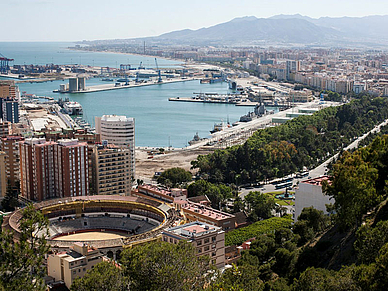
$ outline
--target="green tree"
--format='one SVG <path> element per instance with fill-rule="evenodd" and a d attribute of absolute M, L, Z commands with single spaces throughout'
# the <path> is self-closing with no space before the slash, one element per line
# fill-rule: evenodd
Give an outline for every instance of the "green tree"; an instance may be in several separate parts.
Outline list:
<path fill-rule="evenodd" d="M 36 210 L 31 203 L 23 211 L 19 226 L 20 231 L 20 235 L 16 241 L 12 232 L 5 231 L 1 233 L 0 246 L 0 285 L 6 290 L 46 290 L 44 284 L 43 278 L 46 274 L 46 270 L 44 266 L 44 262 L 45 256 L 49 250 L 46 240 L 48 236 L 48 221 L 41 212 Z"/>
<path fill-rule="evenodd" d="M 125 276 L 129 278 L 131 282 L 131 289 L 136 290 L 202 290 L 210 278 L 205 274 L 213 268 L 209 264 L 209 258 L 203 256 L 197 257 L 195 248 L 189 243 L 182 241 L 176 245 L 164 242 L 152 242 L 131 248 L 125 249 L 122 253 L 122 258 L 121 260 Z"/>
<path fill-rule="evenodd" d="M 388 241 L 388 221 L 379 221 L 375 227 L 373 227 L 368 224 L 361 226 L 357 231 L 356 235 L 357 239 L 355 242 L 354 246 L 357 253 L 357 257 L 360 262 L 365 264 L 369 264 L 373 263 L 378 255 L 380 250 Z"/>
<path fill-rule="evenodd" d="M 259 271 L 256 267 L 249 265 L 237 266 L 233 264 L 231 268 L 225 270 L 223 274 L 209 286 L 208 291 L 230 290 L 233 291 L 258 291 L 263 290 L 264 286 L 263 281 L 259 277 Z"/>
<path fill-rule="evenodd" d="M 192 176 L 191 172 L 184 170 L 183 168 L 175 167 L 176 168 L 172 168 L 168 169 L 161 173 L 161 175 L 157 178 L 157 182 L 164 185 L 171 184 L 168 186 L 175 187 L 179 187 L 183 185 L 181 184 L 188 182 L 192 180 Z"/>
<path fill-rule="evenodd" d="M 232 189 L 226 185 L 220 184 L 219 185 L 211 183 L 202 179 L 201 179 L 189 185 L 187 189 L 188 191 L 188 197 L 192 197 L 204 195 L 208 197 L 211 202 L 213 208 L 220 209 L 225 204 L 226 200 L 233 197 Z"/>
<path fill-rule="evenodd" d="M 78 291 L 91 291 L 89 290 L 98 291 L 123 290 L 129 290 L 130 283 L 128 278 L 125 277 L 121 268 L 113 262 L 104 261 L 94 266 L 94 268 L 90 270 L 86 273 L 84 277 L 75 279 L 71 286 L 71 290 Z"/>
<path fill-rule="evenodd" d="M 19 194 L 19 182 L 17 181 L 15 186 L 12 186 L 9 180 L 8 180 L 6 192 L 4 199 L 1 201 L 1 205 L 4 211 L 6 212 L 10 211 L 14 211 L 17 206 L 19 206 L 18 196 Z"/>
<path fill-rule="evenodd" d="M 255 222 L 261 219 L 267 219 L 271 217 L 272 217 L 272 212 L 275 210 L 276 206 L 275 200 L 269 195 L 255 191 L 253 192 L 249 192 L 249 194 L 245 196 L 245 202 L 248 207 L 248 211 L 250 219 Z"/>
<path fill-rule="evenodd" d="M 309 268 L 302 273 L 300 277 L 293 285 L 293 290 L 304 291 L 316 290 L 317 291 L 336 291 L 334 290 L 343 291 L 361 291 L 361 289 L 358 285 L 353 279 L 350 272 L 347 272 L 347 269 L 344 269 L 338 272 L 324 269 L 316 268 Z"/>
<path fill-rule="evenodd" d="M 375 187 L 378 176 L 378 170 L 369 163 L 364 160 L 364 155 L 368 154 L 364 148 L 352 154 L 345 152 L 340 161 L 334 165 L 332 184 L 325 183 L 323 189 L 327 195 L 334 197 L 335 201 L 334 206 L 337 213 L 338 220 L 344 227 L 359 226 L 363 215 L 382 200 L 382 196 L 377 192 Z"/>

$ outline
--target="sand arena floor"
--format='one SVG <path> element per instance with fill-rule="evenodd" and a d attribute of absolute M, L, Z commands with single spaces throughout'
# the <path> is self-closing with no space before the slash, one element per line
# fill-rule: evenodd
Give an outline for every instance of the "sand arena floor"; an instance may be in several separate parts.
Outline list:
<path fill-rule="evenodd" d="M 92 232 L 78 233 L 65 236 L 62 236 L 54 239 L 54 240 L 71 241 L 90 241 L 105 240 L 129 237 L 124 234 L 107 231 L 108 232 L 102 232 L 94 231 Z"/>

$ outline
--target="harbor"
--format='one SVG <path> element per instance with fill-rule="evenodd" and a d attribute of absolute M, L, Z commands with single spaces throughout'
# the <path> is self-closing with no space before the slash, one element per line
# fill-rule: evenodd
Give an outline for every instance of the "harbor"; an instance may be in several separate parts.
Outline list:
<path fill-rule="evenodd" d="M 263 82 L 257 78 L 250 78 L 247 73 L 217 67 L 213 65 L 189 62 L 184 65 L 180 62 L 158 59 L 158 69 L 154 58 L 108 53 L 91 53 L 63 50 L 55 44 L 54 48 L 40 46 L 36 51 L 29 49 L 22 51 L 30 54 L 30 57 L 6 54 L 27 64 L 35 63 L 37 65 L 20 66 L 18 72 L 23 73 L 25 69 L 32 70 L 51 70 L 55 76 L 57 70 L 66 76 L 69 81 L 55 80 L 34 83 L 27 79 L 19 79 L 24 83 L 19 83 L 20 91 L 39 96 L 47 96 L 57 101 L 61 98 L 77 102 L 82 108 L 83 115 L 68 119 L 69 115 L 60 109 L 55 115 L 64 118 L 60 126 L 53 120 L 57 118 L 45 113 L 50 111 L 51 107 L 44 108 L 37 113 L 37 127 L 46 126 L 51 129 L 66 128 L 94 128 L 95 117 L 105 114 L 114 114 L 134 117 L 136 121 L 136 146 L 144 146 L 178 148 L 186 148 L 196 131 L 201 139 L 211 138 L 219 133 L 228 132 L 229 128 L 213 134 L 209 134 L 214 126 L 228 120 L 232 124 L 238 124 L 242 116 L 248 115 L 259 101 L 257 96 L 262 96 L 265 106 L 277 105 L 280 111 L 290 105 L 288 89 L 284 84 L 273 82 Z M 197 96 L 206 95 L 206 100 L 182 102 L 185 98 L 190 98 L 194 91 Z M 62 65 L 47 65 L 47 55 L 54 62 Z M 70 79 L 78 79 L 75 83 L 70 90 Z M 178 96 L 181 102 L 169 102 Z M 53 90 L 62 90 L 62 94 L 54 94 Z"/>

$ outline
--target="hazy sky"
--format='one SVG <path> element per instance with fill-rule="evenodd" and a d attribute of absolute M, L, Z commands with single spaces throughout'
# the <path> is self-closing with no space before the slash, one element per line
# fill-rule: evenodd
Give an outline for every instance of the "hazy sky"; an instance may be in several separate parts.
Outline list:
<path fill-rule="evenodd" d="M 253 0 L 195 0 L 189 1 L 167 0 L 55 0 L 0 0 L 1 9 L 0 24 L 0 41 L 66 41 L 125 38 L 152 36 L 175 30 L 190 28 L 195 29 L 210 26 L 244 16 L 268 17 L 279 14 L 294 14 L 298 13 L 316 18 L 323 16 L 339 17 L 346 16 L 388 15 L 388 7 L 387 0 Z"/>

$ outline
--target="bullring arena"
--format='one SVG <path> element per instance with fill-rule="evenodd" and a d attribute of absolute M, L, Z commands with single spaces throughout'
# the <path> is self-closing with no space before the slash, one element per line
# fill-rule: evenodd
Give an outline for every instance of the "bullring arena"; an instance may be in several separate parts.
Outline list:
<path fill-rule="evenodd" d="M 70 248 L 74 242 L 80 241 L 97 248 L 109 257 L 115 259 L 124 247 L 156 239 L 164 229 L 177 225 L 181 222 L 181 218 L 177 212 L 167 204 L 139 197 L 117 196 L 98 196 L 92 196 L 50 200 L 34 204 L 35 209 L 40 210 L 50 221 L 48 242 L 53 250 L 64 250 Z M 19 232 L 19 221 L 22 216 L 22 208 L 11 214 L 3 223 L 3 227 L 15 231 L 16 238 Z"/>

